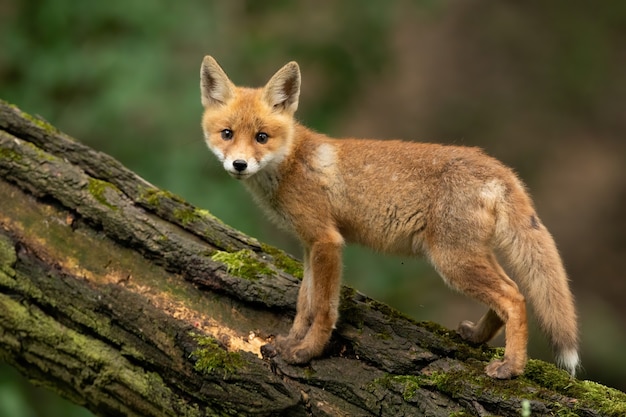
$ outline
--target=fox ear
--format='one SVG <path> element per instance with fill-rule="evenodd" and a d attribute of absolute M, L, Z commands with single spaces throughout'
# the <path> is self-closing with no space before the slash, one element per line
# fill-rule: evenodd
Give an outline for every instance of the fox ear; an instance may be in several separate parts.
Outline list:
<path fill-rule="evenodd" d="M 200 73 L 201 79 L 200 85 L 201 89 L 201 101 L 203 106 L 207 107 L 219 104 L 225 104 L 233 97 L 234 85 L 214 58 L 206 55 L 203 60 Z"/>
<path fill-rule="evenodd" d="M 294 61 L 287 64 L 274 74 L 264 88 L 263 97 L 266 102 L 276 110 L 281 112 L 285 111 L 293 114 L 297 110 L 300 91 L 301 78 L 298 64 Z"/>

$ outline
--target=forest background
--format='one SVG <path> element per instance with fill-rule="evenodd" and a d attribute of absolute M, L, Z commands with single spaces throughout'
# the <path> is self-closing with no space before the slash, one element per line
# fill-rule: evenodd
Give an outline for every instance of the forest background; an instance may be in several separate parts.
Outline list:
<path fill-rule="evenodd" d="M 527 184 L 542 219 L 554 235 L 565 262 L 578 305 L 582 335 L 582 376 L 626 391 L 626 218 L 626 1 L 612 0 L 591 3 L 583 1 L 406 0 L 222 1 L 191 0 L 178 2 L 132 0 L 99 2 L 60 0 L 0 0 L 0 97 L 44 118 L 70 135 L 113 156 L 152 183 L 177 194 L 246 233 L 299 255 L 298 242 L 269 224 L 239 183 L 229 178 L 204 145 L 200 128 L 199 66 L 204 54 L 215 56 L 235 83 L 259 87 L 288 60 L 298 60 L 304 77 L 298 119 L 310 127 L 333 136 L 396 138 L 481 147 L 515 169 Z M 432 320 L 454 329 L 461 319 L 477 319 L 485 308 L 448 289 L 424 261 L 377 255 L 363 248 L 347 247 L 343 281 L 419 320 Z M 34 389 L 7 365 L 0 365 L 0 414 L 15 417 L 90 416 L 88 411 L 75 407 L 40 389 Z M 546 341 L 534 325 L 529 355 L 552 361 Z"/>

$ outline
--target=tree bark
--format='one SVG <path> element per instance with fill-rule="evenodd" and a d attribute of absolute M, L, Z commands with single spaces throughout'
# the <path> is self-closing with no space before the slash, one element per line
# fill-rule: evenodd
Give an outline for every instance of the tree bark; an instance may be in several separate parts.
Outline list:
<path fill-rule="evenodd" d="M 418 323 L 346 286 L 342 292 L 340 322 L 325 356 L 304 367 L 287 366 L 279 357 L 262 358 L 260 346 L 290 329 L 302 267 L 294 258 L 222 224 L 208 212 L 196 208 L 168 192 L 157 189 L 110 157 L 80 144 L 44 121 L 0 100 L 0 356 L 34 382 L 44 385 L 101 416 L 207 416 L 211 415 L 360 416 L 409 416 L 488 415 L 519 416 L 524 408 L 534 415 L 626 416 L 626 396 L 621 392 L 586 381 L 573 380 L 550 364 L 531 359 L 523 376 L 510 381 L 493 381 L 483 374 L 484 365 L 502 350 L 465 344 L 455 333 L 432 323 Z"/>

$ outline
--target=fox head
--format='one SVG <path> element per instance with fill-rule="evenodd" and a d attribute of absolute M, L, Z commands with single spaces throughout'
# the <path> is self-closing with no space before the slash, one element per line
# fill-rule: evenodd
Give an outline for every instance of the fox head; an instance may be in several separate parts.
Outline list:
<path fill-rule="evenodd" d="M 293 140 L 295 125 L 294 114 L 297 109 L 300 89 L 300 71 L 297 62 L 290 62 L 274 74 L 264 87 L 256 89 L 238 87 L 233 84 L 214 58 L 207 56 L 203 60 L 201 68 L 201 100 L 204 110 L 202 121 L 203 132 L 208 146 L 221 162 L 225 170 L 232 176 L 238 179 L 246 179 L 269 167 L 276 167 L 290 151 Z"/>

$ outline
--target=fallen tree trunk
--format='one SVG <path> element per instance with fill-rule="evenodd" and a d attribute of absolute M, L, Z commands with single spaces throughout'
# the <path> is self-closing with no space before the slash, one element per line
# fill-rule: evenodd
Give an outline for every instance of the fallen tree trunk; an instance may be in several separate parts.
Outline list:
<path fill-rule="evenodd" d="M 289 330 L 302 268 L 295 259 L 221 223 L 208 212 L 196 208 L 168 192 L 157 189 L 112 158 L 74 141 L 46 122 L 0 100 L 0 356 L 33 381 L 46 386 L 101 416 L 198 416 L 221 415 L 406 416 L 491 415 L 518 416 L 525 409 L 536 415 L 626 416 L 626 395 L 588 381 L 573 380 L 550 364 L 531 359 L 524 375 L 511 381 L 493 381 L 483 374 L 484 365 L 502 350 L 469 345 L 452 332 L 431 323 L 418 323 L 351 289 L 343 288 L 340 323 L 326 355 L 304 367 L 289 366 L 277 358 L 261 358 L 260 347 L 275 335 Z"/>

